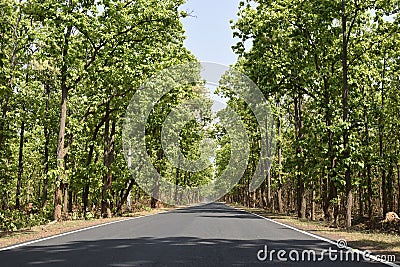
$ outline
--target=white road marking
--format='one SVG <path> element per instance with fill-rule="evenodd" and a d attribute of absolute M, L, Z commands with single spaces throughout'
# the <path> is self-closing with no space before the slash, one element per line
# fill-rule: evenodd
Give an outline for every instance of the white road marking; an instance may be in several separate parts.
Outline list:
<path fill-rule="evenodd" d="M 72 231 L 47 237 L 34 240 L 14 245 L 2 248 L 0 248 L 0 252 L 9 250 L 29 245 L 44 241 L 49 240 L 56 238 L 81 232 L 109 225 L 128 221 L 141 218 L 152 216 L 168 212 L 170 211 L 163 211 L 158 213 L 129 218 L 111 222 L 106 223 L 88 227 Z"/>
<path fill-rule="evenodd" d="M 304 231 L 294 227 L 274 220 L 269 218 L 264 217 L 260 215 L 244 210 L 240 209 L 241 208 L 231 207 L 233 208 L 261 218 L 273 223 L 277 224 L 306 235 L 317 239 L 328 243 L 336 246 L 337 242 L 317 235 Z M 366 255 L 366 251 L 362 251 L 350 247 L 346 247 L 350 250 L 360 255 L 365 256 L 376 262 L 379 262 L 386 265 L 393 267 L 400 267 L 400 265 L 397 265 L 396 263 L 384 261 L 376 256 L 372 255 Z"/>

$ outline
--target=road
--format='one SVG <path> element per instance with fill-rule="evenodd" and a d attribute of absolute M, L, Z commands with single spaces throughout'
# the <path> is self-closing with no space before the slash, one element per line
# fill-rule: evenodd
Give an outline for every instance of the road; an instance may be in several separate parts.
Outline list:
<path fill-rule="evenodd" d="M 331 249 L 338 250 L 336 246 L 320 240 L 316 238 L 264 219 L 252 214 L 237 210 L 220 203 L 215 203 L 206 205 L 187 208 L 145 217 L 128 220 L 54 238 L 0 252 L 0 266 L 124 266 L 350 266 L 373 266 L 380 267 L 384 264 L 359 261 L 340 261 L 337 253 L 338 260 L 334 261 L 325 256 L 323 261 L 319 261 L 321 251 Z M 279 261 L 274 253 L 272 260 L 268 258 L 263 262 L 265 246 L 269 252 L 273 250 L 284 250 L 287 261 Z M 317 256 L 316 261 L 308 261 L 305 253 L 306 261 L 295 261 L 298 252 L 300 260 L 303 250 L 316 250 Z M 291 253 L 293 261 L 287 255 Z"/>

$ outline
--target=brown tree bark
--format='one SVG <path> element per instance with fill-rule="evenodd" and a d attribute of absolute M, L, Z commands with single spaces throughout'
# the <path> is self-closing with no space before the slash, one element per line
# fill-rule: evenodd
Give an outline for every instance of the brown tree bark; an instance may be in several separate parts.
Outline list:
<path fill-rule="evenodd" d="M 343 116 L 343 122 L 349 123 L 348 93 L 348 39 L 347 22 L 346 7 L 345 0 L 342 0 L 341 20 L 342 22 L 342 57 L 343 79 L 343 94 L 342 98 Z M 347 127 L 343 130 L 343 142 L 344 152 L 343 159 L 346 163 L 345 170 L 345 179 L 346 203 L 345 224 L 347 228 L 351 227 L 352 223 L 352 212 L 353 200 L 352 187 L 351 168 L 350 163 L 346 162 L 350 159 L 349 140 L 349 131 Z"/>
<path fill-rule="evenodd" d="M 302 102 L 303 100 L 300 92 L 294 99 L 295 109 L 295 126 L 297 146 L 296 148 L 297 166 L 297 173 L 296 177 L 297 185 L 296 183 L 297 195 L 297 210 L 299 218 L 306 218 L 306 210 L 307 206 L 305 193 L 305 189 L 304 180 L 302 176 L 303 164 L 303 160 L 301 155 L 303 151 L 302 147 L 301 147 L 300 143 L 303 138 L 303 133 L 302 110 Z"/>
<path fill-rule="evenodd" d="M 64 215 L 68 213 L 68 196 L 69 198 L 68 193 L 68 184 L 64 183 L 63 186 L 63 211 Z"/>
<path fill-rule="evenodd" d="M 45 144 L 44 149 L 44 176 L 43 187 L 42 198 L 41 207 L 45 207 L 47 203 L 48 193 L 48 183 L 49 161 L 49 152 L 50 134 L 48 126 L 49 103 L 50 101 L 50 87 L 47 83 L 45 86 L 46 90 L 46 104 L 45 109 L 44 130 Z"/>
<path fill-rule="evenodd" d="M 73 196 L 73 192 L 71 188 L 68 188 L 68 211 L 70 214 L 73 210 L 73 203 L 74 199 Z"/>
<path fill-rule="evenodd" d="M 393 198 L 394 200 L 393 193 L 393 184 L 394 176 L 393 163 L 391 162 L 389 162 L 389 167 L 387 179 L 387 203 L 389 210 L 393 212 L 394 210 L 394 203 Z M 387 213 L 383 214 L 386 215 L 386 214 Z"/>
<path fill-rule="evenodd" d="M 180 169 L 180 156 L 179 154 L 178 163 L 178 167 L 176 169 L 175 184 L 174 197 L 174 201 L 176 205 L 178 202 L 178 191 L 179 185 Z"/>
<path fill-rule="evenodd" d="M 316 220 L 316 205 L 315 200 L 316 196 L 315 198 L 316 193 L 314 187 L 313 189 L 312 187 L 311 196 L 311 220 L 314 221 Z M 313 187 L 313 185 L 311 186 Z"/>
<path fill-rule="evenodd" d="M 398 196 L 397 203 L 397 213 L 400 214 L 400 168 L 399 164 L 396 164 L 397 172 L 397 182 L 398 188 L 397 192 L 398 192 L 397 198 Z"/>
<path fill-rule="evenodd" d="M 123 192 L 120 203 L 119 204 L 117 207 L 117 212 L 120 212 L 122 209 L 122 207 L 125 203 L 126 202 L 129 195 L 129 191 L 130 193 L 132 189 L 134 184 L 136 183 L 134 179 L 131 179 L 129 182 L 127 187 Z"/>
<path fill-rule="evenodd" d="M 385 216 L 388 211 L 388 204 L 389 206 L 387 187 L 389 179 L 386 176 L 386 164 L 384 164 L 385 160 L 384 147 L 383 143 L 384 133 L 384 117 L 383 119 L 384 113 L 385 103 L 384 88 L 384 84 L 386 64 L 386 58 L 384 58 L 384 63 L 382 75 L 381 90 L 381 112 L 379 118 L 379 129 L 378 127 L 379 133 L 379 154 L 381 163 L 380 166 L 382 174 L 382 185 L 381 183 L 382 191 L 382 200 L 383 216 Z"/>
<path fill-rule="evenodd" d="M 329 89 L 329 82 L 327 77 L 324 77 L 324 100 L 326 108 L 325 115 L 325 123 L 327 128 L 328 152 L 329 164 L 326 176 L 326 179 L 323 183 L 323 196 L 324 201 L 323 204 L 324 216 L 326 220 L 331 221 L 336 221 L 334 214 L 338 207 L 337 204 L 332 203 L 333 200 L 337 198 L 337 191 L 336 186 L 334 182 L 334 178 L 336 177 L 336 165 L 335 154 L 333 150 L 333 142 L 334 134 L 330 128 L 332 124 L 331 119 L 332 114 L 330 108 L 330 103 L 331 101 Z"/>
<path fill-rule="evenodd" d="M 266 181 L 264 180 L 261 185 L 260 189 L 261 193 L 261 199 L 262 207 L 264 210 L 267 206 L 266 189 Z"/>
<path fill-rule="evenodd" d="M 277 100 L 278 116 L 278 123 L 277 121 L 278 131 L 277 145 L 278 153 L 278 182 L 277 195 L 277 199 L 278 209 L 279 213 L 283 213 L 283 209 L 282 190 L 282 145 L 281 141 L 282 137 L 281 121 L 280 108 L 280 99 Z"/>
<path fill-rule="evenodd" d="M 359 216 L 362 217 L 364 216 L 364 203 L 363 198 L 364 192 L 363 187 L 361 182 L 358 189 L 359 205 Z M 364 178 L 361 173 L 360 171 L 360 179 L 363 179 Z"/>
<path fill-rule="evenodd" d="M 272 202 L 271 185 L 271 171 L 269 170 L 267 170 L 266 188 L 267 190 L 267 206 L 270 210 L 272 207 Z"/>
<path fill-rule="evenodd" d="M 65 149 L 65 132 L 66 128 L 67 108 L 68 87 L 67 86 L 67 58 L 69 50 L 69 39 L 71 35 L 72 31 L 72 26 L 68 26 L 64 37 L 65 41 L 62 53 L 62 59 L 63 59 L 61 71 L 61 86 L 62 96 L 60 114 L 60 121 L 58 138 L 57 157 L 57 168 L 59 172 L 56 179 L 55 184 L 54 207 L 54 220 L 61 221 L 62 209 L 62 182 L 64 174 L 64 159 L 68 149 Z"/>
<path fill-rule="evenodd" d="M 366 171 L 365 175 L 367 183 L 367 191 L 366 206 L 368 213 L 368 217 L 372 219 L 373 207 L 373 200 L 372 202 L 373 194 L 372 186 L 371 173 L 371 168 L 370 157 L 371 156 L 367 155 L 366 162 L 365 167 L 366 165 Z M 366 104 L 365 103 L 363 108 L 364 124 L 364 130 L 365 134 L 364 141 L 364 145 L 365 147 L 369 147 L 370 143 L 369 130 L 369 124 Z M 362 89 L 362 94 L 365 99 L 366 95 L 364 87 Z"/>
<path fill-rule="evenodd" d="M 111 213 L 111 201 L 108 195 L 109 191 L 112 186 L 112 177 L 111 164 L 113 163 L 114 157 L 115 130 L 116 125 L 114 120 L 111 123 L 111 130 L 110 127 L 110 106 L 109 108 L 110 103 L 108 102 L 106 106 L 105 124 L 104 137 L 104 165 L 107 169 L 107 173 L 105 173 L 103 177 L 102 196 L 102 216 L 105 217 L 110 218 L 112 214 Z"/>
<path fill-rule="evenodd" d="M 20 210 L 21 206 L 20 207 L 20 202 L 21 186 L 22 182 L 23 166 L 23 157 L 24 141 L 25 123 L 24 119 L 21 124 L 20 131 L 19 153 L 18 162 L 18 175 L 17 179 L 16 198 L 16 209 Z"/>
<path fill-rule="evenodd" d="M 161 161 L 163 157 L 163 153 L 161 149 L 158 151 L 158 155 L 157 158 L 159 163 L 157 169 L 157 174 L 158 172 L 156 179 L 152 194 L 151 199 L 151 208 L 156 208 L 158 204 L 158 200 L 160 192 L 159 191 L 159 186 L 161 171 Z"/>
<path fill-rule="evenodd" d="M 94 147 L 94 143 L 96 140 L 101 127 L 104 125 L 106 119 L 105 115 L 100 123 L 96 126 L 93 132 L 93 133 L 89 147 L 89 150 L 88 155 L 86 159 L 86 167 L 89 167 L 93 159 Z M 84 181 L 83 191 L 82 195 L 83 209 L 85 219 L 88 206 L 89 194 L 90 189 L 89 182 L 90 181 Z"/>

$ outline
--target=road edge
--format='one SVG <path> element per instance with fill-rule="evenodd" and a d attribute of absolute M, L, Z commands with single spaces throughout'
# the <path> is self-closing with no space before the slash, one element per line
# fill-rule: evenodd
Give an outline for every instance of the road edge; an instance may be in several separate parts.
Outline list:
<path fill-rule="evenodd" d="M 6 251 L 25 246 L 33 244 L 40 242 L 49 240 L 60 237 L 85 231 L 118 223 L 119 223 L 133 220 L 152 216 L 169 212 L 180 209 L 181 208 L 177 208 L 177 209 L 162 211 L 153 214 L 143 215 L 135 217 L 128 217 L 123 219 L 105 223 L 98 224 L 96 225 L 90 226 L 75 230 L 69 231 L 62 233 L 50 236 L 32 240 L 31 241 L 23 242 L 21 243 L 0 248 L 0 252 Z"/>
<path fill-rule="evenodd" d="M 247 213 L 266 220 L 268 221 L 279 225 L 290 229 L 295 231 L 306 235 L 328 243 L 336 246 L 337 245 L 337 241 L 336 241 L 314 234 L 308 232 L 286 224 L 281 222 L 276 221 L 270 218 L 262 216 L 258 214 L 253 213 L 249 211 L 244 210 L 240 208 L 229 205 L 225 203 L 222 203 L 225 205 L 234 209 Z M 373 261 L 377 262 L 393 267 L 400 267 L 400 265 L 399 265 L 395 263 L 384 261 L 369 253 L 366 253 L 366 251 L 362 251 L 358 249 L 354 248 L 348 246 L 347 249 L 352 251 L 364 257 L 366 257 L 372 260 Z"/>

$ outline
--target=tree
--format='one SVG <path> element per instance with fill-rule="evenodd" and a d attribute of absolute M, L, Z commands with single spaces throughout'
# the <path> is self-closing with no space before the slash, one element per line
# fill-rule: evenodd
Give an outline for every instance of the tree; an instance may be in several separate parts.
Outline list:
<path fill-rule="evenodd" d="M 338 216 L 342 206 L 345 206 L 346 227 L 350 227 L 354 208 L 357 203 L 362 217 L 364 212 L 364 201 L 367 200 L 370 218 L 372 215 L 373 198 L 377 196 L 383 199 L 382 212 L 386 211 L 392 206 L 388 200 L 393 198 L 394 168 L 395 164 L 386 156 L 389 151 L 385 147 L 386 127 L 385 114 L 387 84 L 392 84 L 395 79 L 387 77 L 389 70 L 396 72 L 394 67 L 387 66 L 396 62 L 392 54 L 395 50 L 398 8 L 393 1 L 367 2 L 351 1 L 281 1 L 243 1 L 239 7 L 239 20 L 233 24 L 234 34 L 242 40 L 232 49 L 240 56 L 237 66 L 256 82 L 266 96 L 274 102 L 278 102 L 284 112 L 282 124 L 285 128 L 278 130 L 283 139 L 278 145 L 283 154 L 283 172 L 273 171 L 273 178 L 278 186 L 282 179 L 290 181 L 290 186 L 285 187 L 283 192 L 287 197 L 287 209 L 296 203 L 298 216 L 304 219 L 308 213 L 314 220 L 316 204 L 320 204 L 326 218 L 335 224 L 339 223 Z M 382 192 L 378 192 L 377 181 L 372 178 L 376 165 L 373 160 L 380 157 L 380 168 Z M 246 42 L 252 42 L 252 47 L 246 50 Z M 363 131 L 363 141 L 358 140 L 359 133 Z M 297 184 L 296 193 L 291 189 Z M 278 156 L 278 167 L 282 159 Z M 389 171 L 391 178 L 387 178 Z"/>

